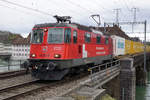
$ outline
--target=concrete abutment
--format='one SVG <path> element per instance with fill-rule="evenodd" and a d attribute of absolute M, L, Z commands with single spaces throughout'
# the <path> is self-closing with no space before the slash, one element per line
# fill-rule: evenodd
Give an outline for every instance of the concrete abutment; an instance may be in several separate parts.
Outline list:
<path fill-rule="evenodd" d="M 120 79 L 120 100 L 135 100 L 135 96 L 136 90 L 135 92 L 136 88 L 136 74 L 135 67 L 133 67 L 133 59 L 131 58 L 126 58 L 121 60 L 121 64 Z"/>

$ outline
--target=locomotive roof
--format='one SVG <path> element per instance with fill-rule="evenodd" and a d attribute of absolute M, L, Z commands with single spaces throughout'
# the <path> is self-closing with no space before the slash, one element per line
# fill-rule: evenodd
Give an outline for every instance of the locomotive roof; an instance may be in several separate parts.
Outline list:
<path fill-rule="evenodd" d="M 87 26 L 78 24 L 76 23 L 70 23 L 72 24 L 66 23 L 47 23 L 43 24 L 38 24 L 34 26 L 34 28 L 38 28 L 49 27 L 71 27 L 83 30 L 90 32 L 94 32 L 92 31 L 95 30 Z M 98 30 L 97 30 L 97 31 L 101 32 Z"/>

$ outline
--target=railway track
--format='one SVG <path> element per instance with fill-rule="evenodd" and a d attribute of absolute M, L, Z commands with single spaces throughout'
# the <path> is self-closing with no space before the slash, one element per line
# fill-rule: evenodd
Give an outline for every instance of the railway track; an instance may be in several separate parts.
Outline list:
<path fill-rule="evenodd" d="M 26 70 L 18 70 L 16 71 L 11 71 L 0 73 L 0 80 L 8 78 L 16 77 L 17 76 L 26 74 Z"/>
<path fill-rule="evenodd" d="M 24 83 L 15 85 L 14 86 L 10 86 L 5 88 L 1 88 L 0 91 L 0 100 L 15 100 L 13 99 L 17 100 L 15 99 L 21 100 L 18 98 L 29 96 L 34 94 L 38 94 L 39 91 L 46 91 L 46 89 L 50 89 L 50 90 L 58 87 L 64 84 L 68 84 L 70 82 L 74 80 L 76 80 L 80 78 L 86 76 L 84 75 L 78 75 L 74 77 L 67 77 L 64 79 L 60 81 L 42 81 L 36 80 L 29 82 Z"/>
<path fill-rule="evenodd" d="M 29 80 L 25 82 L 20 81 L 20 83 L 19 84 L 4 86 L 5 87 L 0 87 L 0 100 L 10 100 L 14 99 L 21 100 L 20 98 L 25 97 L 23 98 L 29 97 L 36 94 L 37 95 L 41 93 L 39 92 L 45 93 L 43 92 L 49 91 L 58 90 L 58 87 L 60 87 L 65 84 L 66 84 L 66 86 L 72 82 L 73 81 L 79 80 L 80 79 L 84 77 L 87 77 L 88 73 L 82 73 L 82 74 L 71 77 L 64 77 L 66 78 L 60 81 L 41 81 L 43 82 L 36 80 L 38 79 L 32 79 L 32 78 Z M 22 75 L 20 78 L 21 80 Z M 15 78 L 10 78 L 13 79 Z M 62 93 L 58 93 L 61 94 L 62 94 Z M 59 91 L 61 92 L 61 90 Z M 49 95 L 51 95 L 50 93 Z"/>
<path fill-rule="evenodd" d="M 44 84 L 39 82 L 36 80 L 33 81 L 24 83 L 15 85 L 15 86 L 8 87 L 6 88 L 0 89 L 0 100 L 11 100 L 17 97 L 25 94 L 30 93 L 33 91 L 35 91 L 42 88 L 46 86 L 48 86 L 48 84 Z"/>

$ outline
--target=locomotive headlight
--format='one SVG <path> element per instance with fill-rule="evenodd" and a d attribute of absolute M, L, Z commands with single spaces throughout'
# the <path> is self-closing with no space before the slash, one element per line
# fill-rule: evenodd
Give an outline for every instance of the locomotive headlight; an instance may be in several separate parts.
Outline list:
<path fill-rule="evenodd" d="M 49 29 L 44 29 L 44 32 L 47 32 L 48 30 Z"/>
<path fill-rule="evenodd" d="M 55 53 L 54 58 L 61 58 L 61 55 L 60 54 L 56 54 Z"/>
<path fill-rule="evenodd" d="M 33 58 L 37 56 L 35 54 L 31 54 L 31 58 L 32 56 Z"/>

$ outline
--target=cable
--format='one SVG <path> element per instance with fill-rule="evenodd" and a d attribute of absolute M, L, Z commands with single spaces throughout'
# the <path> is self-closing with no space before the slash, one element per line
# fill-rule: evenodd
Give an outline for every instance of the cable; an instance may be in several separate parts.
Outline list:
<path fill-rule="evenodd" d="M 125 5 L 127 9 L 127 10 L 131 11 L 126 1 L 127 0 L 122 0 L 122 1 Z"/>
<path fill-rule="evenodd" d="M 36 9 L 32 8 L 22 5 L 12 2 L 5 0 L 0 0 L 1 1 L 11 4 L 16 6 L 30 10 L 40 13 L 47 15 L 53 16 L 53 15 L 43 11 Z"/>
<path fill-rule="evenodd" d="M 76 15 L 80 16 L 81 13 L 80 13 L 75 10 L 73 10 L 71 9 L 66 6 L 65 6 L 62 8 L 61 9 L 58 5 L 57 8 L 54 9 L 57 9 L 62 13 L 64 14 L 65 12 L 64 13 L 62 9 L 66 10 L 67 8 L 67 12 L 68 10 L 72 13 L 76 13 Z M 50 3 L 52 3 L 52 2 L 56 4 L 57 3 L 57 4 L 61 2 L 58 2 L 55 0 L 56 1 L 51 0 Z M 65 7 L 66 9 L 64 9 Z M 48 1 L 49 3 L 49 0 Z M 67 2 L 67 4 L 68 4 L 68 3 Z"/>
<path fill-rule="evenodd" d="M 67 1 L 76 6 L 82 8 L 80 9 L 84 9 L 91 13 L 93 13 L 93 11 L 90 11 L 90 10 L 86 8 L 81 6 L 81 5 L 75 3 L 70 0 L 67 0 Z"/>
<path fill-rule="evenodd" d="M 100 5 L 103 9 L 103 10 L 107 11 L 106 10 L 109 12 L 112 12 L 112 10 L 108 9 L 101 4 L 96 0 L 96 2 L 95 0 L 96 4 Z"/>
<path fill-rule="evenodd" d="M 3 5 L 0 5 L 2 7 L 8 8 L 14 10 L 18 11 L 22 13 L 30 14 L 32 13 L 25 12 L 21 10 L 7 6 Z"/>
<path fill-rule="evenodd" d="M 19 12 L 24 13 L 28 15 L 36 15 L 32 13 L 26 12 L 25 11 L 8 6 L 10 6 L 0 5 L 2 7 L 8 8 L 12 10 L 14 10 Z M 42 16 L 37 16 L 41 18 L 44 19 L 45 17 L 42 17 Z M 33 17 L 33 16 L 32 17 Z M 35 16 L 34 16 L 35 17 Z"/>

